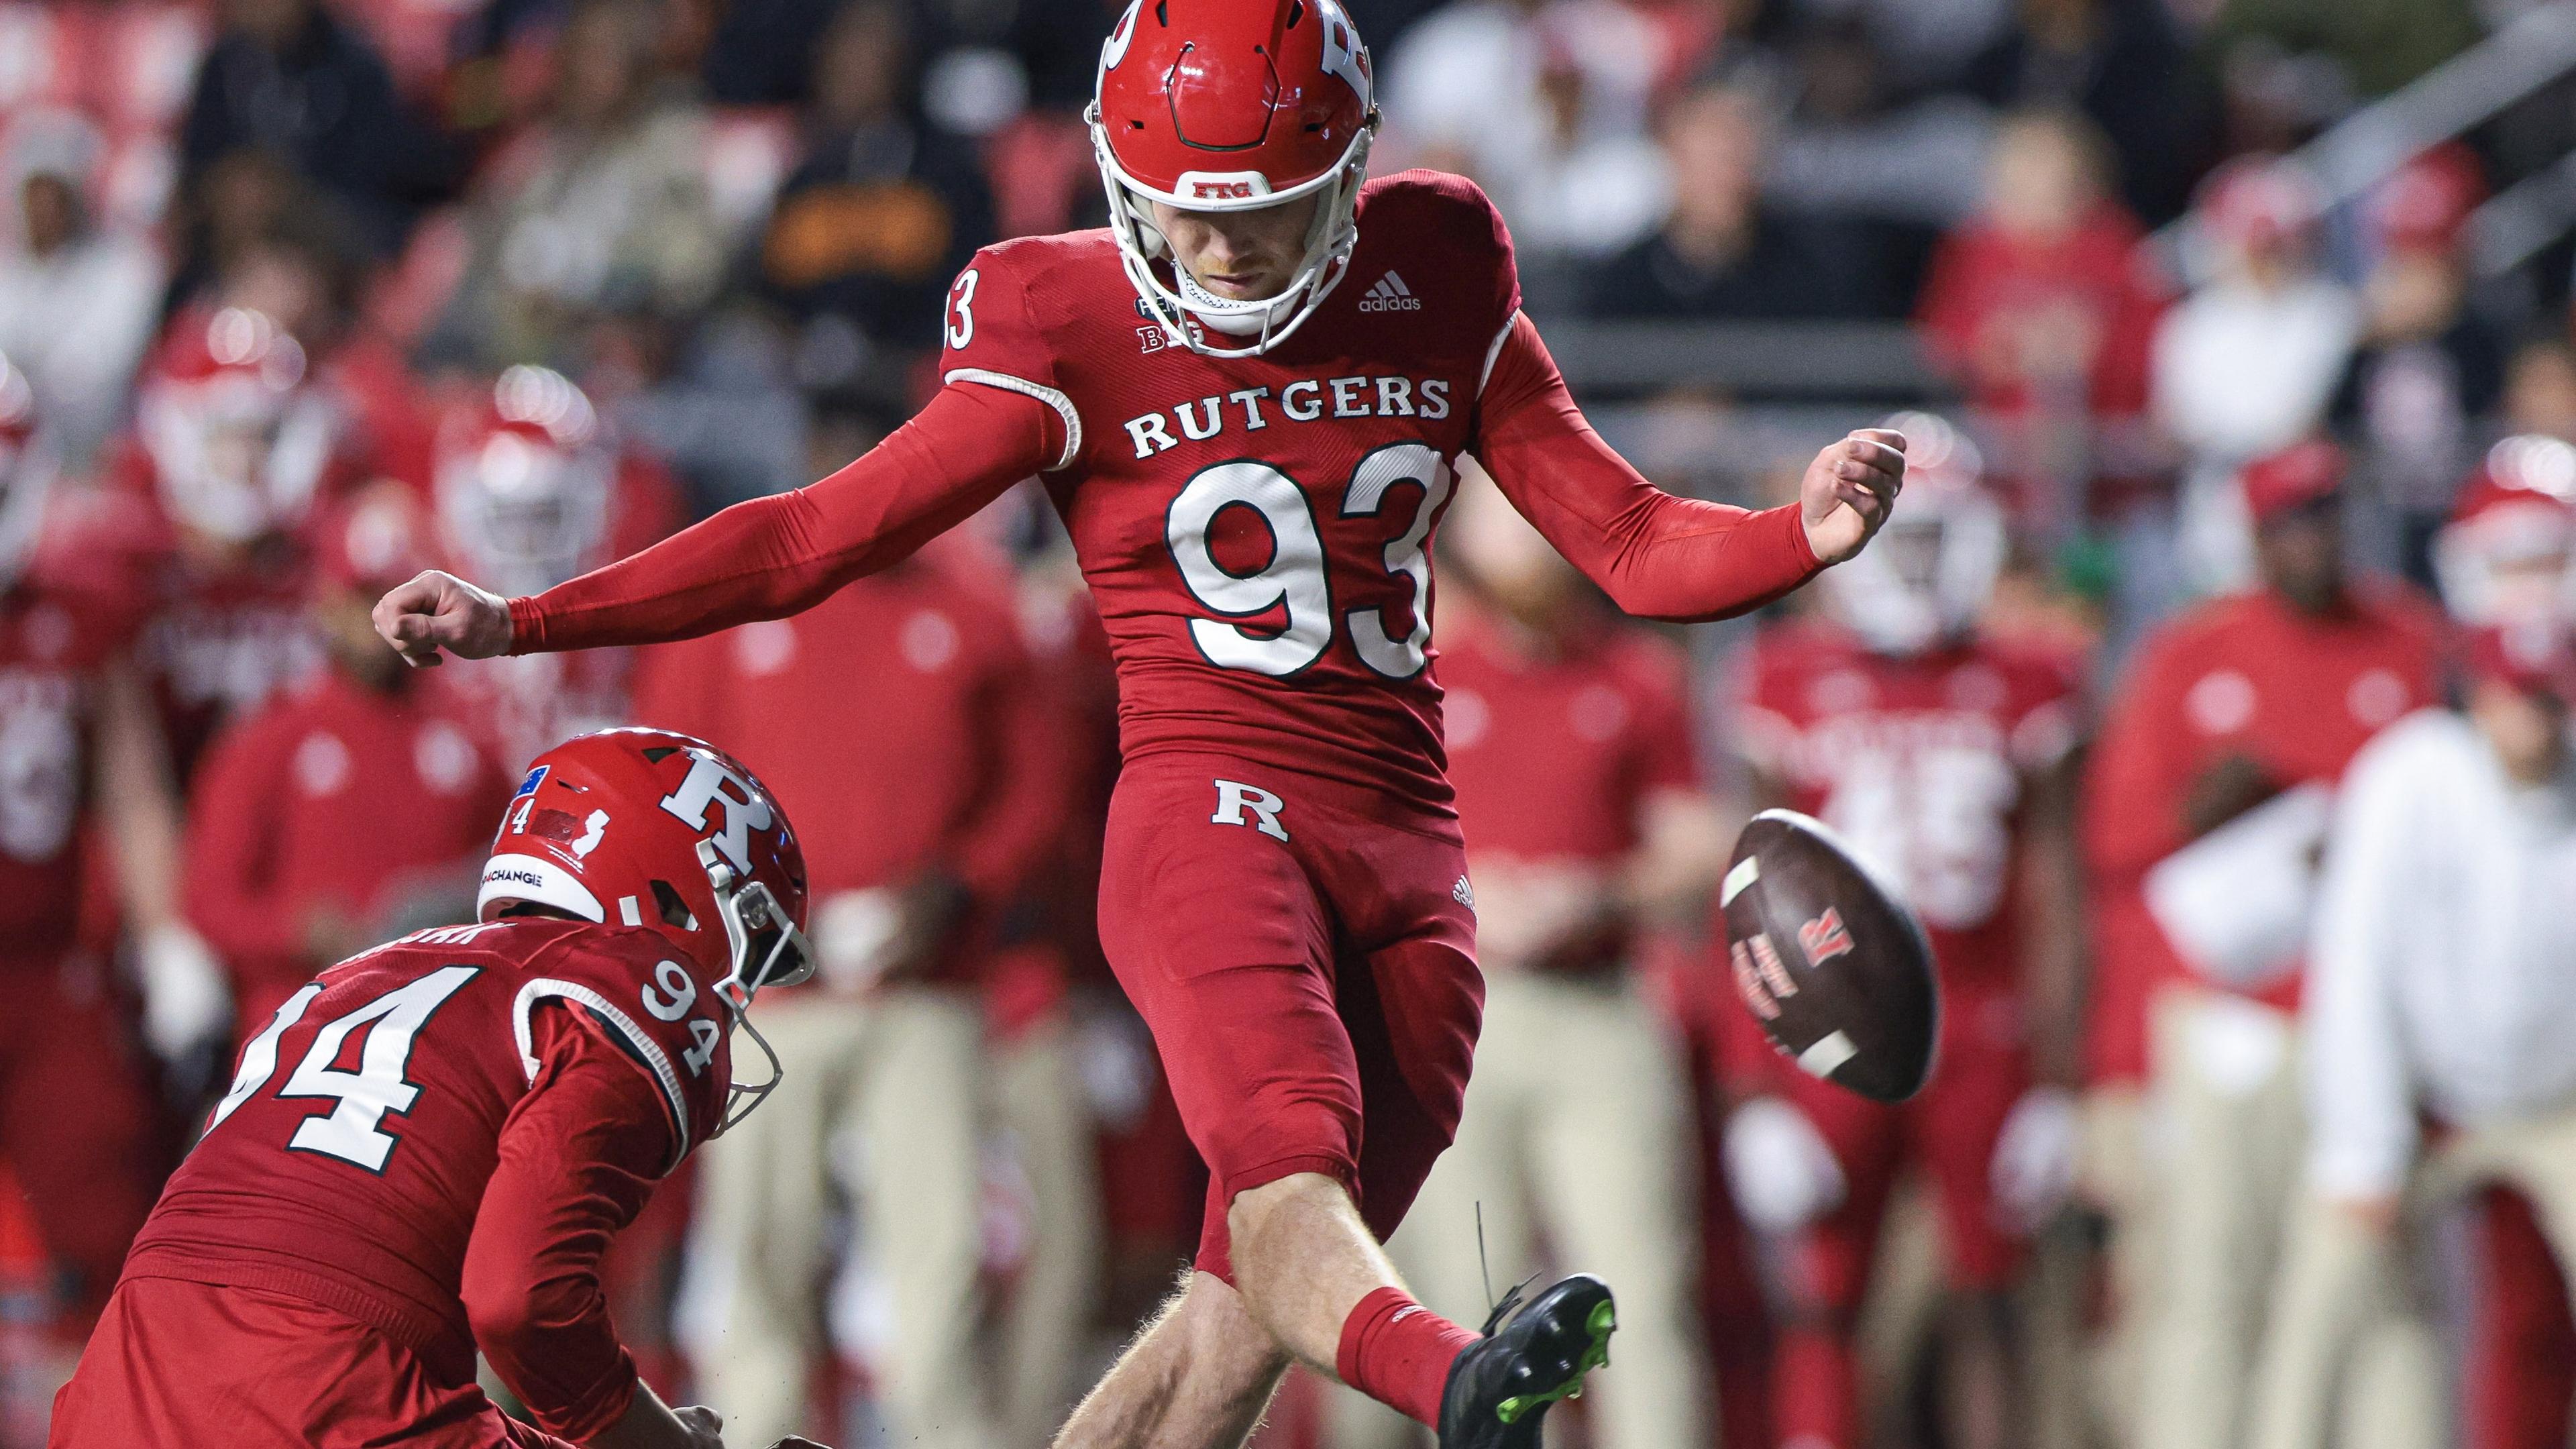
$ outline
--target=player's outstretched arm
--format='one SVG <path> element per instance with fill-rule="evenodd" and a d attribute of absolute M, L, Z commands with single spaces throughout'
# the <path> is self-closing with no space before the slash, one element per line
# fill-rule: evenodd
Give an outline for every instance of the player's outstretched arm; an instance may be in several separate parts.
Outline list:
<path fill-rule="evenodd" d="M 1806 472 L 1798 504 L 1758 512 L 1672 495 L 1655 488 L 1612 450 L 1585 421 L 1527 316 L 1516 316 L 1502 342 L 1480 398 L 1478 435 L 1471 449 L 1507 496 L 1553 545 L 1631 615 L 1692 623 L 1751 611 L 1795 589 L 1822 568 L 1856 554 L 1885 518 L 1902 483 L 1903 438 L 1879 429 L 1856 433 L 1823 451 Z"/>
<path fill-rule="evenodd" d="M 384 596 L 373 615 L 379 633 L 412 664 L 433 664 L 442 651 L 468 657 L 667 642 L 800 612 L 856 578 L 887 567 L 989 503 L 1016 482 L 1056 465 L 1063 452 L 1064 422 L 1053 409 L 1024 395 L 968 384 L 945 388 L 914 418 L 854 463 L 809 487 L 736 505 L 642 552 L 535 596 L 505 600 L 447 574 L 427 573 Z"/>

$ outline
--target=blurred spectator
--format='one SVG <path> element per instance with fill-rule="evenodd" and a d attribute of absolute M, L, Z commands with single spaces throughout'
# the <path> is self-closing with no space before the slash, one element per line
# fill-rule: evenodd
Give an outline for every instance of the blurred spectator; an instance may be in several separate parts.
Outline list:
<path fill-rule="evenodd" d="M 513 781 L 374 633 L 369 610 L 383 591 L 432 565 L 427 518 L 409 489 L 382 483 L 330 508 L 316 522 L 317 556 L 311 610 L 330 663 L 300 687 L 277 696 L 226 731 L 212 746 L 192 794 L 188 837 L 189 913 L 234 973 L 238 1036 L 250 1037 L 303 981 L 342 959 L 413 929 L 471 919 L 475 876 Z"/>
<path fill-rule="evenodd" d="M 349 213 L 370 248 L 381 256 L 398 251 L 420 206 L 443 197 L 456 181 L 456 162 L 445 139 L 403 105 L 383 62 L 367 42 L 315 0 L 224 0 L 222 29 L 203 61 L 180 137 L 183 188 L 199 194 L 217 163 L 241 151 L 264 152 L 321 188 Z"/>
<path fill-rule="evenodd" d="M 99 229 L 87 203 L 104 140 L 84 120 L 63 112 L 49 124 L 20 123 L 12 132 L 5 170 L 16 205 L 16 233 L 7 266 L 0 266 L 0 345 L 32 387 L 46 418 L 49 437 L 65 464 L 80 471 L 121 421 L 133 374 L 151 335 L 160 299 L 161 268 L 150 249 L 134 238 Z"/>
<path fill-rule="evenodd" d="M 1999 133 L 1988 164 L 1985 196 L 1977 216 L 1942 240 L 1917 306 L 1932 355 L 2008 446 L 2011 476 L 2076 487 L 2090 479 L 2103 449 L 2094 433 L 2133 424 L 2147 408 L 2150 349 L 2164 298 L 2164 284 L 2144 250 L 2137 222 L 2107 190 L 2107 163 L 2096 134 L 2079 118 L 2046 111 L 2015 116 Z"/>
<path fill-rule="evenodd" d="M 2566 707 L 2576 696 L 2576 661 L 2563 606 L 2550 617 L 2474 630 L 2468 642 L 2465 708 L 2421 710 L 2387 731 L 2352 763 L 2332 833 L 2315 934 L 2308 1087 L 2315 1132 L 2263 1363 L 2249 1449 L 2307 1449 L 2327 1443 L 2355 1358 L 2390 1320 L 2406 1327 L 2407 1359 L 2376 1356 L 2370 1394 L 2392 1443 L 2447 1443 L 2439 1352 L 2401 1256 L 2418 1249 L 2445 1211 L 2493 1182 L 2528 1196 L 2561 1272 L 2576 1267 L 2576 1052 L 2576 916 L 2576 767 L 2571 767 Z M 2562 1402 L 2555 1440 L 2567 1433 Z"/>
<path fill-rule="evenodd" d="M 2522 345 L 2508 362 L 2500 418 L 2507 432 L 2541 434 L 2576 444 L 2576 346 L 2561 338 L 2543 338 Z"/>
<path fill-rule="evenodd" d="M 1672 107 L 1661 128 L 1665 154 L 1674 182 L 1670 209 L 1658 231 L 1592 269 L 1587 306 L 1592 315 L 1615 318 L 1770 319 L 1850 317 L 1871 311 L 1867 259 L 1849 244 L 1849 232 L 1803 225 L 1765 210 L 1760 189 L 1767 145 L 1767 119 L 1752 92 L 1714 84 L 1689 93 Z"/>
<path fill-rule="evenodd" d="M 2317 267 L 2313 235 L 2324 201 L 2315 183 L 2292 163 L 2250 156 L 2224 166 L 2203 186 L 2194 217 L 2211 257 L 2212 276 L 2166 314 L 2154 343 L 2153 390 L 2155 415 L 2189 457 L 2179 541 L 2186 576 L 2201 593 L 2241 588 L 2254 572 L 2245 503 L 2236 476 L 2252 459 L 2289 446 L 2318 427 L 2363 331 L 2360 299 Z"/>
<path fill-rule="evenodd" d="M 1451 770 L 1470 853 L 1486 999 L 1476 1076 L 1456 1141 L 1434 1168 L 1388 1251 L 1422 1300 L 1465 1319 L 1476 1312 L 1486 1251 L 1511 1279 L 1541 1268 L 1543 1248 L 1621 1285 L 1621 1377 L 1598 1385 L 1596 1442 L 1610 1449 L 1699 1449 L 1712 1433 L 1703 1400 L 1707 1371 L 1696 1304 L 1695 1167 L 1680 1042 L 1643 990 L 1637 969 L 1641 940 L 1657 925 L 1700 917 L 1724 862 L 1726 829 L 1698 782 L 1682 661 L 1664 642 L 1619 620 L 1499 493 L 1480 478 L 1451 507 L 1445 540 L 1456 549 L 1444 602 L 1440 663 Z M 1405 1427 L 1380 1408 L 1372 1416 L 1380 1443 Z"/>
<path fill-rule="evenodd" d="M 2188 53 L 2163 0 L 2019 0 L 2020 22 L 1973 61 L 1964 80 L 1968 90 L 1998 108 L 2079 112 L 2100 129 L 2117 161 L 2117 188 L 2131 210 L 2155 225 L 2179 216 L 2212 140 Z"/>
<path fill-rule="evenodd" d="M 2080 891 L 2073 839 L 2073 762 L 2081 728 L 2074 662 L 1985 638 L 1978 625 L 2007 545 L 2004 512 L 1984 490 L 1976 450 L 1945 423 L 1918 415 L 1892 421 L 1909 439 L 1909 498 L 1866 554 L 1826 577 L 1828 617 L 1773 629 L 1755 643 L 1738 733 L 1758 800 L 1817 814 L 1911 899 L 1930 933 L 1944 1000 L 1937 1079 L 1903 1108 L 1874 1104 L 1791 1067 L 1776 1054 L 1747 1052 L 1726 1137 L 1729 1179 L 1746 1222 L 1780 1238 L 1790 1258 L 1772 1398 L 1781 1445 L 1855 1449 L 1865 1443 L 1856 1331 L 1898 1179 L 1919 1169 L 1937 1206 L 1947 1251 L 1942 1442 L 1977 1449 L 2010 1445 L 2029 1390 L 2008 1300 L 2029 1238 L 2063 1206 L 2075 1169 L 2074 1046 Z"/>
<path fill-rule="evenodd" d="M 1023 891 L 1051 848 L 1072 782 L 1056 766 L 1061 736 L 1032 689 L 1009 596 L 948 563 L 920 557 L 847 587 L 810 612 L 649 651 L 636 692 L 638 719 L 724 741 L 801 821 L 812 875 L 812 937 L 823 968 L 816 985 L 763 1002 L 763 1028 L 785 1067 L 783 1085 L 743 1127 L 705 1149 L 684 1334 L 705 1389 L 743 1442 L 768 1443 L 803 1426 L 820 1354 L 821 1294 L 831 1275 L 834 1140 L 852 1130 L 866 1143 L 848 1192 L 892 1316 L 870 1379 L 890 1433 L 910 1443 L 985 1449 L 994 1406 L 976 1344 L 982 1307 L 979 1108 L 991 1069 L 981 989 Z M 866 769 L 852 769 L 851 721 L 864 715 Z"/>
<path fill-rule="evenodd" d="M 1387 57 L 1384 69 L 1391 159 L 1465 173 L 1487 188 L 1509 220 L 1520 246 L 1537 255 L 1561 251 L 1591 258 L 1615 252 L 1649 230 L 1674 193 L 1663 159 L 1643 133 L 1647 96 L 1656 72 L 1657 34 L 1634 10 L 1606 0 L 1463 0 L 1422 21 Z"/>
<path fill-rule="evenodd" d="M 2477 445 L 2476 424 L 2493 410 L 2502 392 L 2505 340 L 2485 317 L 2469 305 L 2464 235 L 2468 217 L 2485 193 L 2475 154 L 2455 143 L 2418 155 L 2379 187 L 2366 205 L 2373 263 L 2362 288 L 2366 330 L 2333 408 L 2339 428 L 2364 443 L 2379 503 L 2393 515 L 2393 561 L 2408 578 L 2429 582 L 2427 550 L 2431 536 L 2449 510 L 2458 479 Z"/>
<path fill-rule="evenodd" d="M 2137 1279 L 2148 1300 L 2122 1307 L 2138 1323 L 2143 1379 L 2138 1449 L 2199 1449 L 2239 1443 L 2252 1363 L 2305 1132 L 2295 1018 L 2316 851 L 2337 777 L 2375 732 L 2435 698 L 2435 621 L 2411 596 L 2347 578 L 2340 519 L 2343 459 L 2329 444 L 2309 442 L 2259 461 L 2244 477 L 2263 585 L 2204 604 L 2153 631 L 2111 704 L 2090 774 L 2085 829 L 2094 900 L 2093 1078 L 2115 1153 L 2139 1159 L 2146 1202 L 2111 1204 L 2120 1233 L 2153 1233 L 2154 1265 Z M 2136 1112 L 2143 1086 L 2158 1124 L 2147 1138 Z"/>
<path fill-rule="evenodd" d="M 683 86 L 659 73 L 657 11 L 645 0 L 579 0 L 557 47 L 562 72 L 551 112 L 496 157 L 478 183 L 473 209 L 474 257 L 444 325 L 443 343 L 488 364 L 538 360 L 582 341 L 582 326 L 599 315 L 631 312 L 676 319 L 690 317 L 715 297 L 732 241 L 710 202 L 707 114 Z"/>
<path fill-rule="evenodd" d="M 2013 0 L 1791 0 L 1789 8 L 1811 22 L 1852 23 L 1852 32 L 1883 58 L 1895 87 L 1910 93 L 1954 86 L 1969 61 L 2008 30 L 2013 19 Z"/>
<path fill-rule="evenodd" d="M 82 940 L 85 838 L 103 827 L 115 849 L 115 892 L 137 934 L 155 937 L 144 957 L 145 1037 L 169 1062 L 186 1058 L 225 1026 L 225 999 L 211 960 L 178 921 L 177 822 L 153 739 L 147 700 L 122 661 L 135 620 L 132 584 L 80 529 L 41 452 L 30 448 L 37 419 L 28 383 L 0 358 L 0 979 L 26 1017 L 0 1053 L 0 1149 L 41 1234 L 44 1267 L 27 1320 L 51 1325 L 60 1339 L 20 1369 L 66 1375 L 116 1280 L 126 1249 L 157 1194 L 156 1111 L 109 961 Z"/>
<path fill-rule="evenodd" d="M 810 330 L 805 355 L 819 363 L 835 344 L 812 335 L 817 328 L 852 334 L 838 344 L 853 374 L 867 369 L 874 351 L 891 348 L 917 351 L 937 346 L 944 289 L 969 256 L 993 238 L 993 203 L 970 143 L 919 117 L 916 99 L 906 94 L 915 73 L 915 54 L 905 10 L 894 0 L 850 0 L 825 30 L 814 62 L 815 80 L 804 154 L 779 195 L 762 248 L 763 278 Z M 809 368 L 806 386 L 847 386 L 852 376 L 821 377 Z"/>
<path fill-rule="evenodd" d="M 137 650 L 161 706 L 176 778 L 184 787 L 216 730 L 318 665 L 322 654 L 307 611 L 309 558 L 299 532 L 315 501 L 338 484 L 340 417 L 319 388 L 308 384 L 309 361 L 301 344 L 262 312 L 228 308 L 183 314 L 138 389 L 134 437 L 120 443 L 110 477 L 138 523 L 136 543 L 150 558 L 150 616 Z"/>
<path fill-rule="evenodd" d="M 620 445 L 581 390 L 552 370 L 523 364 L 504 371 L 491 388 L 450 411 L 439 432 L 434 493 L 442 551 L 464 574 L 508 595 L 532 594 L 641 550 L 674 532 L 685 522 L 676 487 L 657 464 Z M 621 648 L 455 662 L 436 675 L 437 686 L 453 697 L 454 712 L 477 720 L 483 745 L 511 770 L 572 735 L 627 722 L 635 651 Z"/>

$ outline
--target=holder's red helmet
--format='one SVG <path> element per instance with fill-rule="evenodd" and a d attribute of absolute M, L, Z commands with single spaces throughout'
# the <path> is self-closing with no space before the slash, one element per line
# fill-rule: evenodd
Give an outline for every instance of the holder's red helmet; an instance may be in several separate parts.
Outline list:
<path fill-rule="evenodd" d="M 1212 356 L 1248 356 L 1266 351 L 1301 326 L 1340 281 L 1356 239 L 1355 211 L 1377 120 L 1369 55 L 1337 0 L 1133 0 L 1103 46 L 1096 99 L 1088 117 L 1108 196 L 1111 227 L 1138 295 L 1177 343 Z M 1152 218 L 1151 201 L 1191 211 L 1246 211 L 1284 204 L 1309 195 L 1319 197 L 1303 263 L 1280 296 L 1255 302 L 1216 298 L 1174 264 L 1157 271 L 1169 248 Z M 1218 333 L 1253 339 L 1231 350 L 1213 346 L 1189 323 L 1192 317 Z"/>
<path fill-rule="evenodd" d="M 706 742 L 676 732 L 626 727 L 579 736 L 539 756 L 506 813 L 482 878 L 477 913 L 491 920 L 509 900 L 543 904 L 590 921 L 650 928 L 672 938 L 703 967 L 730 967 L 748 989 L 777 984 L 812 967 L 800 940 L 762 936 L 783 929 L 789 938 L 801 936 L 807 889 L 801 847 L 781 808 L 750 770 Z M 770 920 L 743 919 L 746 904 L 766 897 Z"/>

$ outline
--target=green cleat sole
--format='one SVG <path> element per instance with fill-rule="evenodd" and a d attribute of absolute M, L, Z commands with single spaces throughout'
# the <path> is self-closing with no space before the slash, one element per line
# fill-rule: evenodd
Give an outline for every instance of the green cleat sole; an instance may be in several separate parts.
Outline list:
<path fill-rule="evenodd" d="M 1562 1400 L 1581 1397 L 1584 1378 L 1595 1368 L 1608 1366 L 1609 1361 L 1608 1342 L 1616 1327 L 1614 1303 L 1605 1300 L 1593 1310 L 1584 1324 L 1590 1341 L 1569 1378 L 1551 1390 L 1508 1398 L 1497 1405 L 1496 1414 L 1501 1423 L 1510 1426 L 1531 1411 Z"/>

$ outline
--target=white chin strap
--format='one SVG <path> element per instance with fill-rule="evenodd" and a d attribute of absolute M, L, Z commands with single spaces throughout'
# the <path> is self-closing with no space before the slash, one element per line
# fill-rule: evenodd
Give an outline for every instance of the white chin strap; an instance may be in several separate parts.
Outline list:
<path fill-rule="evenodd" d="M 1281 344 L 1311 317 L 1346 274 L 1356 239 L 1356 207 L 1377 122 L 1373 114 L 1331 170 L 1300 185 L 1217 208 L 1140 184 L 1117 161 L 1096 103 L 1087 114 L 1108 199 L 1110 228 L 1120 248 L 1123 267 L 1142 302 L 1173 343 L 1212 358 L 1256 357 Z M 1253 301 L 1223 299 L 1205 290 L 1175 258 L 1153 221 L 1151 203 L 1158 201 L 1182 210 L 1254 210 L 1321 193 L 1300 269 L 1276 297 Z M 1208 344 L 1204 332 L 1251 339 L 1247 346 L 1228 349 Z M 1155 269 L 1157 259 L 1167 260 L 1177 285 L 1167 285 Z"/>

